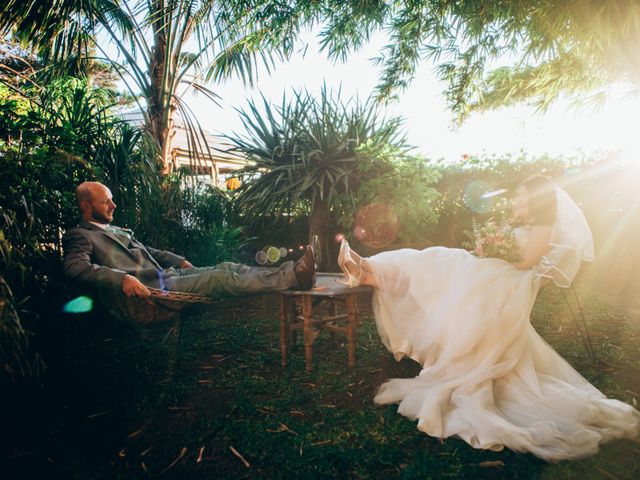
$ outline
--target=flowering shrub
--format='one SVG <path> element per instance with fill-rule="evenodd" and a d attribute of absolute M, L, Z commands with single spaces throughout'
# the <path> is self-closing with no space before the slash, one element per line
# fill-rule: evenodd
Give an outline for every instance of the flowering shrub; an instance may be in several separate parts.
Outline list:
<path fill-rule="evenodd" d="M 519 248 L 515 240 L 514 230 L 508 222 L 498 223 L 491 219 L 483 224 L 474 223 L 472 232 L 465 231 L 465 234 L 469 237 L 469 241 L 463 243 L 464 246 L 471 249 L 472 253 L 479 257 L 488 258 L 499 258 L 511 262 L 515 262 L 521 260 Z"/>
<path fill-rule="evenodd" d="M 440 194 L 433 206 L 438 219 L 437 227 L 430 238 L 435 244 L 458 248 L 467 237 L 464 230 L 472 230 L 473 221 L 483 223 L 492 217 L 499 223 L 512 215 L 508 200 L 513 197 L 518 184 L 532 174 L 542 174 L 551 178 L 566 190 L 577 201 L 583 200 L 582 207 L 591 202 L 593 195 L 593 188 L 584 188 L 588 185 L 601 190 L 603 172 L 617 171 L 604 165 L 615 165 L 615 157 L 602 152 L 572 157 L 531 156 L 524 153 L 516 154 L 488 155 L 463 155 L 463 161 L 453 164 L 441 161 L 432 164 L 440 176 L 435 186 Z M 506 190 L 503 194 L 487 197 L 485 193 Z M 589 175 L 588 172 L 599 173 Z"/>

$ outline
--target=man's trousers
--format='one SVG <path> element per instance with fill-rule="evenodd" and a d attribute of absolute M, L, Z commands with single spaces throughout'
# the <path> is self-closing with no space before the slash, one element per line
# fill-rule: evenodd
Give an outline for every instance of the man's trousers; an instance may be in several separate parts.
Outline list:
<path fill-rule="evenodd" d="M 203 294 L 215 298 L 249 295 L 265 292 L 279 291 L 298 287 L 297 280 L 293 268 L 295 264 L 291 261 L 287 261 L 277 267 L 253 267 L 241 264 L 229 262 L 224 262 L 211 267 L 196 267 L 185 269 L 170 268 L 158 272 L 158 279 L 150 282 L 145 282 L 148 286 L 182 292 Z"/>

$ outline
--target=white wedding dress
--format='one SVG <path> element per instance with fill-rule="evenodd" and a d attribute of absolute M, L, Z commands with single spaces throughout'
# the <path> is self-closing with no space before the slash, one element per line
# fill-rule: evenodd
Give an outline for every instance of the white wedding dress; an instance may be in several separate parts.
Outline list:
<path fill-rule="evenodd" d="M 558 215 L 552 239 L 553 250 L 536 269 L 523 271 L 502 260 L 478 258 L 464 250 L 434 247 L 420 251 L 408 249 L 382 253 L 367 259 L 379 284 L 374 294 L 373 305 L 378 331 L 384 344 L 397 360 L 407 356 L 424 366 L 417 378 L 393 379 L 382 385 L 375 398 L 376 404 L 399 403 L 398 412 L 418 422 L 418 429 L 438 438 L 458 436 L 476 448 L 499 450 L 506 446 L 516 451 L 529 452 L 550 461 L 576 458 L 596 453 L 599 444 L 614 438 L 638 436 L 640 428 L 640 413 L 626 403 L 607 398 L 576 371 L 539 336 L 530 323 L 530 312 L 545 276 L 562 286 L 570 284 L 582 259 L 591 259 L 593 246 L 590 232 L 582 214 L 565 192 L 558 188 Z M 518 230 L 517 243 L 526 244 L 527 230 Z"/>

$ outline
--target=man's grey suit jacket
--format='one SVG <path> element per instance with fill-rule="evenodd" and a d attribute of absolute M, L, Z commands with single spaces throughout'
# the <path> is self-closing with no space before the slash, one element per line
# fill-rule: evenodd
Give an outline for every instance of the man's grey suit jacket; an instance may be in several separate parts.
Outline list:
<path fill-rule="evenodd" d="M 63 268 L 66 277 L 79 284 L 100 287 L 120 288 L 123 277 L 127 274 L 135 276 L 144 283 L 154 283 L 158 278 L 158 270 L 173 267 L 179 267 L 184 258 L 171 252 L 158 250 L 144 245 L 132 237 L 130 247 L 139 249 L 143 255 L 143 259 L 138 258 L 117 235 L 88 222 L 81 220 L 78 226 L 67 231 L 63 238 L 64 257 Z"/>

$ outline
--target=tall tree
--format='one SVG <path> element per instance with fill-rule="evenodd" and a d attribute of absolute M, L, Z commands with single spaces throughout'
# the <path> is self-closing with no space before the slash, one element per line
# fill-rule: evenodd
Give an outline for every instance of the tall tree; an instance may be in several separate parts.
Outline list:
<path fill-rule="evenodd" d="M 45 64 L 61 65 L 79 72 L 86 70 L 86 62 L 95 56 L 110 63 L 133 94 L 144 99 L 140 106 L 147 127 L 158 143 L 161 169 L 166 173 L 171 169 L 171 145 L 174 132 L 174 114 L 179 111 L 187 127 L 190 151 L 204 153 L 209 148 L 197 120 L 179 94 L 179 86 L 190 87 L 215 100 L 215 94 L 204 85 L 210 81 L 218 81 L 232 74 L 238 74 L 243 81 L 251 82 L 255 79 L 256 65 L 260 61 L 270 66 L 275 56 L 286 56 L 291 52 L 300 22 L 305 19 L 308 11 L 300 1 L 300 6 L 280 2 L 192 0 L 8 0 L 0 9 L 0 32 L 9 35 L 36 50 Z M 115 45 L 115 52 L 104 43 Z"/>
<path fill-rule="evenodd" d="M 472 109 L 486 108 L 531 98 L 541 108 L 548 107 L 560 94 L 587 95 L 615 81 L 626 81 L 636 90 L 640 88 L 640 4 L 635 0 L 476 0 L 349 1 L 328 0 L 329 8 L 322 33 L 324 47 L 333 58 L 345 58 L 349 52 L 363 44 L 375 30 L 385 30 L 391 39 L 377 59 L 382 68 L 376 94 L 382 98 L 390 98 L 410 84 L 421 61 L 427 59 L 433 61 L 441 78 L 447 82 L 447 95 L 450 106 L 462 119 Z M 504 62 L 501 68 L 494 68 L 498 62 Z"/>

